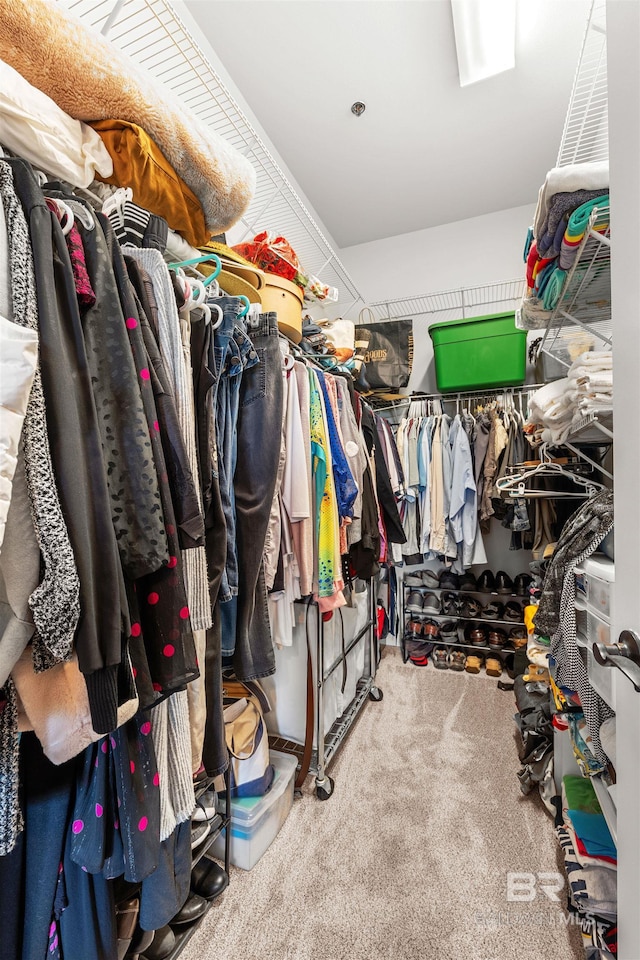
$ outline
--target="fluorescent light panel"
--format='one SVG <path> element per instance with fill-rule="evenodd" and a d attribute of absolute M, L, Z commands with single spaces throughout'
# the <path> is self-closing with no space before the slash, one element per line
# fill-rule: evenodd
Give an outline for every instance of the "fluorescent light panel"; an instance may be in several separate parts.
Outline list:
<path fill-rule="evenodd" d="M 475 83 L 515 67 L 516 0 L 451 0 L 460 82 L 462 87 Z"/>

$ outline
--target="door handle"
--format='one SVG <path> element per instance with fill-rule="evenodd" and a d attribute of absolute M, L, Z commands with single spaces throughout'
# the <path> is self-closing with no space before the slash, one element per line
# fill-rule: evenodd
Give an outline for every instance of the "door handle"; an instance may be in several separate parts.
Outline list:
<path fill-rule="evenodd" d="M 613 644 L 607 644 L 595 641 L 592 646 L 592 652 L 596 662 L 605 667 L 616 667 L 630 680 L 636 691 L 640 693 L 640 635 L 634 631 L 624 629 L 619 636 L 618 642 Z"/>

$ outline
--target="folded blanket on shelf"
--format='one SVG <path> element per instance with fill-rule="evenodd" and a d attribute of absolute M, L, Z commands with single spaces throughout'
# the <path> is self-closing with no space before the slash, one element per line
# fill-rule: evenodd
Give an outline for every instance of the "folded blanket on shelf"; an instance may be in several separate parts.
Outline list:
<path fill-rule="evenodd" d="M 536 416 L 544 417 L 547 410 L 558 403 L 565 395 L 567 390 L 572 386 L 567 378 L 563 378 L 544 385 L 544 386 L 532 393 L 529 398 L 529 410 L 530 414 L 528 418 L 529 422 L 536 422 Z"/>
<path fill-rule="evenodd" d="M 544 308 L 552 312 L 559 302 L 566 279 L 567 272 L 556 266 L 550 275 L 546 284 L 542 298 Z"/>
<path fill-rule="evenodd" d="M 563 235 L 572 212 L 582 205 L 602 194 L 602 189 L 595 190 L 580 190 L 567 193 L 567 192 L 556 193 L 549 201 L 548 216 L 541 228 L 543 232 L 537 241 L 537 246 L 540 256 L 544 253 L 548 254 L 549 249 L 553 244 L 561 227 L 560 240 Z M 560 253 L 558 248 L 556 253 Z"/>
<path fill-rule="evenodd" d="M 574 164 L 553 168 L 547 173 L 544 184 L 540 188 L 537 207 L 534 218 L 534 238 L 544 236 L 544 226 L 548 218 L 549 208 L 552 197 L 559 193 L 569 193 L 581 190 L 595 191 L 608 189 L 609 183 L 609 170 L 608 161 L 596 161 L 586 163 Z"/>
<path fill-rule="evenodd" d="M 0 29 L 0 57 L 57 104 L 64 111 L 76 120 L 91 121 L 117 118 L 137 124 L 153 139 L 175 171 L 195 194 L 202 206 L 207 228 L 211 236 L 223 232 L 239 220 L 253 196 L 256 178 L 252 164 L 232 144 L 203 122 L 180 101 L 172 90 L 155 79 L 133 59 L 59 3 L 51 3 L 46 0 L 4 0 Z"/>
<path fill-rule="evenodd" d="M 577 208 L 570 216 L 561 246 L 559 258 L 560 268 L 566 270 L 570 269 L 576 258 L 579 249 L 589 225 L 589 221 L 594 209 L 609 206 L 609 195 L 605 194 L 591 200 Z M 594 225 L 594 229 L 599 233 L 604 233 L 609 227 L 608 217 Z"/>
<path fill-rule="evenodd" d="M 579 367 L 591 368 L 607 370 L 612 369 L 613 363 L 613 356 L 611 350 L 590 350 L 582 353 L 575 358 L 572 368 Z"/>

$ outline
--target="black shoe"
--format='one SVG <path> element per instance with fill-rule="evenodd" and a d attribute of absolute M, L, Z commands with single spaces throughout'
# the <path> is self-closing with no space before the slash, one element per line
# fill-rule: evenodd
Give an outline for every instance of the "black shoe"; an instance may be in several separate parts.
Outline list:
<path fill-rule="evenodd" d="M 225 890 L 229 882 L 229 876 L 222 866 L 215 861 L 205 856 L 192 870 L 191 883 L 192 891 L 208 901 L 212 901 Z"/>
<path fill-rule="evenodd" d="M 475 592 L 478 588 L 477 582 L 475 576 L 469 571 L 465 571 L 465 573 L 461 576 L 459 586 L 460 590 Z"/>
<path fill-rule="evenodd" d="M 495 588 L 498 594 L 507 595 L 511 595 L 513 592 L 513 582 L 509 576 L 503 571 L 498 571 L 495 578 Z"/>
<path fill-rule="evenodd" d="M 516 576 L 514 583 L 514 591 L 517 596 L 524 597 L 529 597 L 529 589 L 534 579 L 528 574 L 522 573 Z"/>
<path fill-rule="evenodd" d="M 151 947 L 155 937 L 155 931 L 145 931 L 138 925 L 133 935 L 129 949 L 124 960 L 137 960 L 147 949 Z"/>
<path fill-rule="evenodd" d="M 192 893 L 187 899 L 185 903 L 180 910 L 171 921 L 171 925 L 178 925 L 189 924 L 194 922 L 204 915 L 208 908 L 208 901 L 197 894 Z"/>
<path fill-rule="evenodd" d="M 495 582 L 493 574 L 490 570 L 485 570 L 479 577 L 477 581 L 477 590 L 486 593 L 490 593 L 495 590 Z"/>
<path fill-rule="evenodd" d="M 440 589 L 457 590 L 459 587 L 459 579 L 458 575 L 449 570 L 444 569 L 439 577 Z"/>
<path fill-rule="evenodd" d="M 143 960 L 165 960 L 171 953 L 174 949 L 176 944 L 176 937 L 171 927 L 167 925 L 155 931 L 154 938 L 151 944 L 145 951 L 143 956 Z"/>

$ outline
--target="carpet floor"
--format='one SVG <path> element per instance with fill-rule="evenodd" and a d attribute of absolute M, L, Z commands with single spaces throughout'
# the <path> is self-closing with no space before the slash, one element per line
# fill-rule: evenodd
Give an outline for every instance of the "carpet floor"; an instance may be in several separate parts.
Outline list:
<path fill-rule="evenodd" d="M 315 800 L 312 777 L 272 846 L 250 873 L 232 867 L 230 887 L 210 911 L 182 955 L 185 960 L 400 960 L 579 960 L 583 955 L 578 929 L 567 925 L 561 902 L 552 903 L 541 889 L 533 902 L 508 902 L 507 873 L 556 872 L 560 861 L 552 823 L 537 794 L 524 798 L 518 786 L 513 693 L 500 691 L 490 678 L 403 665 L 396 648 L 386 648 L 377 678 L 385 700 L 367 705 L 330 772 L 337 782 L 331 799 L 323 803 Z"/>

